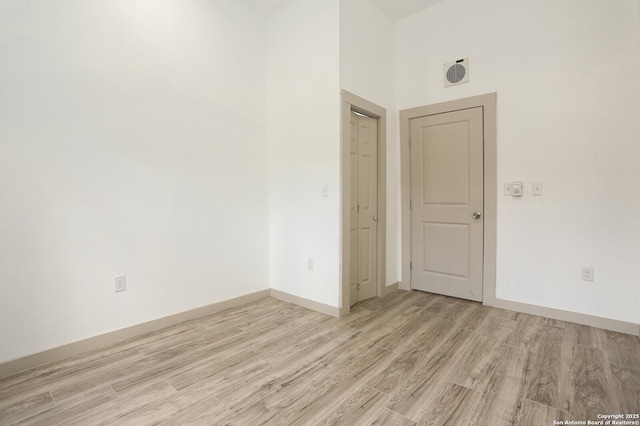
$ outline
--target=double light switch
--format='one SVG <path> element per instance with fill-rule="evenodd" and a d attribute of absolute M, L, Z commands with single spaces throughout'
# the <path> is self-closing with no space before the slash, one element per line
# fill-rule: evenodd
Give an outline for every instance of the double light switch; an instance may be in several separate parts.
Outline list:
<path fill-rule="evenodd" d="M 510 195 L 516 197 L 522 197 L 523 193 L 523 182 L 513 182 L 509 183 L 506 183 L 504 189 L 504 194 L 506 195 Z"/>
<path fill-rule="evenodd" d="M 504 195 L 509 195 L 515 197 L 522 197 L 524 194 L 524 187 L 523 182 L 518 181 L 512 182 L 504 184 Z M 532 196 L 541 196 L 543 193 L 543 183 L 532 183 L 531 192 Z"/>

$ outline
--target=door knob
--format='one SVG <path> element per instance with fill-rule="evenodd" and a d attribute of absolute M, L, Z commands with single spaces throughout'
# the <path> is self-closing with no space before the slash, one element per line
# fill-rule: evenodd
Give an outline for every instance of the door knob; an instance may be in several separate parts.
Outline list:
<path fill-rule="evenodd" d="M 472 216 L 474 219 L 478 219 L 481 218 L 481 213 L 479 212 L 474 212 Z"/>
<path fill-rule="evenodd" d="M 373 220 L 376 221 L 378 220 L 378 217 L 377 216 L 373 216 Z"/>

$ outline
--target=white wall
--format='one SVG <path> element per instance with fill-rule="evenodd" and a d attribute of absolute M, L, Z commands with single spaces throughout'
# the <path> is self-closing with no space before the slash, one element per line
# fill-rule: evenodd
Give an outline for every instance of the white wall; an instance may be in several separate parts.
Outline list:
<path fill-rule="evenodd" d="M 640 156 L 640 80 L 636 71 L 640 66 L 640 5 L 637 0 L 580 0 L 515 2 L 510 0 L 448 0 L 398 23 L 396 29 L 396 73 L 397 107 L 402 109 L 496 91 L 498 101 L 498 169 L 499 195 L 505 182 L 521 180 L 527 185 L 523 199 L 498 196 L 497 297 L 505 299 L 633 322 L 640 322 L 640 270 L 637 265 L 640 254 L 640 201 L 638 160 Z M 470 83 L 444 89 L 442 81 L 442 64 L 464 57 L 470 57 Z M 579 278 L 582 264 L 595 267 L 595 283 L 585 283 Z M 531 182 L 544 182 L 544 197 L 531 197 Z"/>
<path fill-rule="evenodd" d="M 340 83 L 342 88 L 386 109 L 387 113 L 387 203 L 386 284 L 390 285 L 399 282 L 400 248 L 399 196 L 400 188 L 399 157 L 400 153 L 397 136 L 397 113 L 395 109 L 395 98 L 393 73 L 394 25 L 392 21 L 368 0 L 340 0 Z"/>
<path fill-rule="evenodd" d="M 268 19 L 268 125 L 270 280 L 272 288 L 335 307 L 339 306 L 340 225 L 339 220 L 340 132 L 339 43 L 339 0 L 298 0 Z M 329 184 L 329 197 L 321 197 L 322 184 Z M 314 270 L 307 270 L 307 260 L 310 256 L 316 261 Z"/>
<path fill-rule="evenodd" d="M 268 229 L 266 143 L 266 22 L 227 0 L 142 0 L 80 1 L 9 0 L 0 5 L 0 362 L 146 321 L 268 288 Z M 114 294 L 113 276 L 127 274 L 128 291 Z"/>

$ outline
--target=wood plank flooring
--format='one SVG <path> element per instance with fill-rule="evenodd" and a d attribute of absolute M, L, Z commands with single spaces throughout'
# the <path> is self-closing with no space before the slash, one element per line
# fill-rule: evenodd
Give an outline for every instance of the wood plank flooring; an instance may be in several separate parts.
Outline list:
<path fill-rule="evenodd" d="M 597 420 L 597 414 L 640 413 L 640 341 L 634 336 L 482 306 L 477 303 L 420 292 L 395 292 L 382 299 L 371 299 L 354 306 L 350 315 L 341 320 L 270 298 L 179 325 L 0 380 L 0 425 L 185 425 L 189 424 L 278 425 L 552 425 L 554 420 Z"/>

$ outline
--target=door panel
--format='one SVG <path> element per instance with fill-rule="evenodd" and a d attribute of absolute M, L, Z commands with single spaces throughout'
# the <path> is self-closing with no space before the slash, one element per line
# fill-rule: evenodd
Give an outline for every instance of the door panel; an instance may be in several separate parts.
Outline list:
<path fill-rule="evenodd" d="M 423 223 L 424 252 L 423 257 L 423 267 L 425 272 L 456 277 L 468 278 L 469 274 L 469 225 L 459 224 Z"/>
<path fill-rule="evenodd" d="M 358 201 L 358 180 L 352 177 L 358 176 L 358 133 L 357 116 L 352 113 L 350 123 L 351 128 L 350 133 L 350 167 L 352 178 L 350 181 L 350 304 L 352 305 L 358 301 L 358 291 L 357 293 L 359 256 L 358 247 L 358 213 L 357 209 Z"/>
<path fill-rule="evenodd" d="M 359 234 L 359 279 L 359 283 L 367 283 L 371 281 L 370 266 L 370 255 L 369 250 L 371 243 L 371 229 L 367 228 L 361 228 Z"/>
<path fill-rule="evenodd" d="M 423 191 L 423 199 L 425 204 L 460 204 L 469 205 L 469 150 L 467 134 L 469 129 L 467 121 L 445 125 L 431 126 L 422 128 L 421 140 L 423 140 L 423 171 L 422 175 Z"/>
<path fill-rule="evenodd" d="M 482 299 L 483 219 L 473 219 L 473 212 L 483 213 L 483 122 L 482 107 L 411 119 L 411 164 L 412 206 L 411 215 L 412 239 L 411 274 L 412 288 L 452 296 L 478 301 Z"/>

